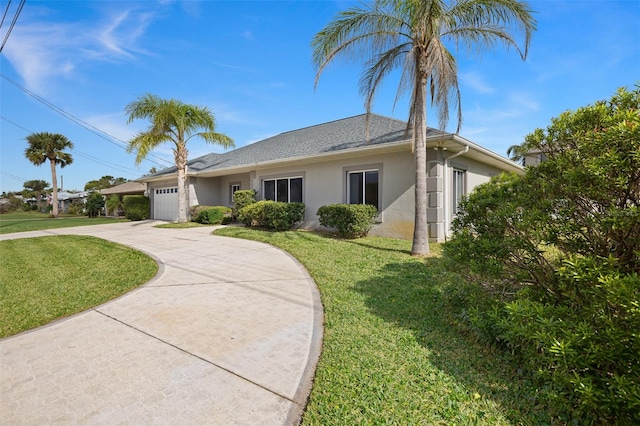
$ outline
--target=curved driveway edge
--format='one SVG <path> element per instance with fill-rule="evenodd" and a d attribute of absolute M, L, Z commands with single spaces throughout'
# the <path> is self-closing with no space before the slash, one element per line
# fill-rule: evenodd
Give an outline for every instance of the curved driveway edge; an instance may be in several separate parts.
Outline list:
<path fill-rule="evenodd" d="M 212 227 L 173 229 L 152 228 L 157 222 L 145 221 L 0 235 L 0 240 L 62 234 L 89 235 L 120 243 L 152 255 L 161 265 L 159 274 L 144 286 L 108 303 L 37 329 L 0 340 L 0 417 L 3 423 L 15 425 L 52 424 L 221 425 L 294 425 L 299 423 L 309 394 L 322 343 L 323 312 L 317 287 L 302 265 L 285 252 L 263 243 L 210 235 Z"/>

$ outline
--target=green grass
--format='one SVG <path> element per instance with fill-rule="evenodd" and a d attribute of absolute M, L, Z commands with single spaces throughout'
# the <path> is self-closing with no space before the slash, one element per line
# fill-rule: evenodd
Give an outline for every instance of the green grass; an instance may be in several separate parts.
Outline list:
<path fill-rule="evenodd" d="M 437 255 L 426 258 L 410 257 L 410 242 L 372 237 L 353 240 L 340 240 L 309 232 L 287 232 L 275 233 L 230 227 L 216 230 L 215 234 L 263 241 L 288 251 L 305 266 L 319 287 L 325 314 L 323 349 L 303 423 L 308 425 L 383 424 L 411 425 L 532 424 L 551 423 L 543 405 L 536 397 L 536 389 L 518 375 L 517 371 L 501 352 L 474 340 L 456 326 L 456 318 L 449 314 L 443 290 L 463 280 Z M 437 252 L 440 246 L 434 245 L 431 250 Z"/>
<path fill-rule="evenodd" d="M 109 223 L 121 222 L 123 219 L 101 217 L 95 218 L 89 218 L 85 216 L 69 216 L 61 215 L 58 219 L 50 218 L 48 214 L 36 212 L 21 212 L 19 213 L 9 213 L 0 215 L 0 234 L 59 228 L 104 224 Z"/>
<path fill-rule="evenodd" d="M 151 279 L 157 272 L 157 263 L 147 255 L 117 244 L 93 237 L 83 236 L 48 236 L 44 237 L 0 241 L 0 327 L 0 337 L 4 337 L 37 327 L 58 318 L 65 317 L 98 305 L 123 294 Z"/>

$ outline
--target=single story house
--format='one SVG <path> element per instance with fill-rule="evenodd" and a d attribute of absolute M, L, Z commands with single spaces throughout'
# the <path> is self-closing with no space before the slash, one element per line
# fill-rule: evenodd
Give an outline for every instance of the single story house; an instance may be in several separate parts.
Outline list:
<path fill-rule="evenodd" d="M 147 184 L 143 182 L 135 181 L 130 181 L 119 185 L 114 186 L 109 188 L 103 189 L 99 191 L 102 195 L 109 196 L 115 194 L 120 196 L 131 195 L 144 195 L 147 189 Z"/>
<path fill-rule="evenodd" d="M 58 195 L 58 209 L 59 213 L 69 213 L 69 209 L 73 203 L 78 203 L 85 204 L 87 198 L 90 193 L 86 191 L 76 192 L 59 191 L 57 195 Z M 49 194 L 49 204 L 52 204 L 53 200 L 52 198 L 52 194 Z"/>
<path fill-rule="evenodd" d="M 398 238 L 412 239 L 414 223 L 414 197 L 415 167 L 411 138 L 406 131 L 406 122 L 371 113 L 367 138 L 365 114 L 282 133 L 222 154 L 211 153 L 189 161 L 187 167 L 187 184 L 188 205 L 232 205 L 232 196 L 235 190 L 254 189 L 257 193 L 257 198 L 289 202 L 299 201 L 306 205 L 305 219 L 300 227 L 310 229 L 320 227 L 316 210 L 323 205 L 338 203 L 364 203 L 376 205 L 380 213 L 370 234 Z M 428 218 L 430 241 L 442 241 L 446 239 L 459 199 L 479 184 L 504 171 L 523 173 L 521 166 L 458 135 L 427 129 L 428 186 Z M 150 218 L 176 221 L 178 208 L 176 167 L 172 167 L 138 179 L 147 183 L 151 209 Z"/>

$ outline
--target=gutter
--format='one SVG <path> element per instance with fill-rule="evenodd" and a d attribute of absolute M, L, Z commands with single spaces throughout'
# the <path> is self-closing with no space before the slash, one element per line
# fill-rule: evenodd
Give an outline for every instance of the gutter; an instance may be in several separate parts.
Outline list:
<path fill-rule="evenodd" d="M 468 144 L 462 143 L 464 145 L 464 149 L 460 151 L 455 154 L 444 159 L 444 172 L 445 176 L 443 176 L 443 197 L 444 207 L 443 211 L 445 224 L 444 235 L 446 240 L 449 234 L 449 230 L 451 222 L 450 210 L 453 202 L 453 198 L 449 194 L 447 190 L 448 177 L 449 173 L 448 172 L 450 164 L 450 160 L 468 153 L 470 148 Z"/>

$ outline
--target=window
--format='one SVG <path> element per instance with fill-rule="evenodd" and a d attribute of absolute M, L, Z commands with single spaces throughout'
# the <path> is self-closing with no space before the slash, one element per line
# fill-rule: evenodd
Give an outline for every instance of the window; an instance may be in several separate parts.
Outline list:
<path fill-rule="evenodd" d="M 240 184 L 238 183 L 232 183 L 234 184 L 230 184 L 230 204 L 233 204 L 234 201 L 233 200 L 234 193 L 239 190 L 240 190 Z"/>
<path fill-rule="evenodd" d="M 369 204 L 374 206 L 379 209 L 379 170 L 365 170 L 363 171 L 351 171 L 347 172 L 347 200 L 349 204 Z"/>
<path fill-rule="evenodd" d="M 465 190 L 466 186 L 466 171 L 459 169 L 453 169 L 453 194 L 453 214 L 457 214 L 459 210 L 459 204 L 466 192 Z"/>
<path fill-rule="evenodd" d="M 265 179 L 263 182 L 263 192 L 265 200 L 269 200 L 285 202 L 302 202 L 303 198 L 302 193 L 303 181 L 302 177 L 296 177 L 292 178 Z"/>

